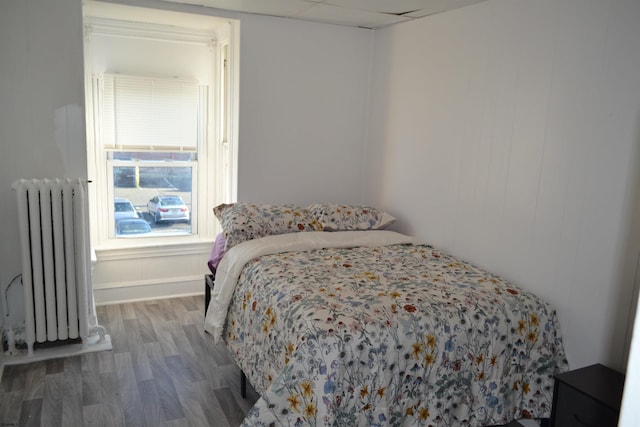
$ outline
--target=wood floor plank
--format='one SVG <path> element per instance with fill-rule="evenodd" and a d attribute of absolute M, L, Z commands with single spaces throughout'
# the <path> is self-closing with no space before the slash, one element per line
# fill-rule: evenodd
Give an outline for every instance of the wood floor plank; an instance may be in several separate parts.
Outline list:
<path fill-rule="evenodd" d="M 114 426 L 155 427 L 160 426 L 237 427 L 259 396 L 248 386 L 248 399 L 239 397 L 239 372 L 224 346 L 214 344 L 212 337 L 203 331 L 203 296 L 196 296 L 164 300 L 129 303 L 98 307 L 97 312 L 100 322 L 111 336 L 114 350 L 22 365 L 5 366 L 0 387 L 0 422 L 16 425 L 41 425 L 49 427 Z"/>
<path fill-rule="evenodd" d="M 177 355 L 180 353 L 171 333 L 172 325 L 178 323 L 175 321 L 164 321 L 153 321 L 153 328 L 158 341 L 162 347 L 162 351 L 165 356 L 173 355 Z"/>
<path fill-rule="evenodd" d="M 24 390 L 9 392 L 4 392 L 0 393 L 0 420 L 1 422 L 11 426 L 15 425 L 17 426 L 20 419 L 21 410 L 24 399 Z"/>
<path fill-rule="evenodd" d="M 158 338 L 153 327 L 153 322 L 149 317 L 141 316 L 137 319 L 139 332 L 143 342 L 148 343 L 157 342 Z"/>
<path fill-rule="evenodd" d="M 136 314 L 136 318 L 139 320 L 143 319 L 147 319 L 150 321 L 155 321 L 166 320 L 161 316 L 156 316 L 157 311 L 153 310 L 152 306 L 157 306 L 157 301 L 142 301 L 134 303 Z"/>
<path fill-rule="evenodd" d="M 195 356 L 195 353 L 191 344 L 191 343 L 186 336 L 183 329 L 183 324 L 180 322 L 174 321 L 176 322 L 169 322 L 165 324 L 169 332 L 176 347 L 180 349 L 180 354 L 184 354 L 186 353 L 192 356 Z"/>
<path fill-rule="evenodd" d="M 82 385 L 83 381 L 82 374 L 82 363 L 81 356 L 75 356 L 73 357 L 64 358 L 64 370 L 63 374 L 64 384 L 64 394 L 62 400 L 62 415 L 61 426 L 78 426 L 83 425 L 82 406 Z"/>
<path fill-rule="evenodd" d="M 125 415 L 120 396 L 120 391 L 117 378 L 114 372 L 110 372 L 106 373 L 100 373 L 99 376 L 102 394 L 102 403 L 108 415 L 107 425 L 125 425 Z"/>
<path fill-rule="evenodd" d="M 74 395 L 81 396 L 82 392 L 82 380 L 81 357 L 79 356 L 64 358 L 64 369 L 63 373 L 64 383 L 64 393 L 67 395 Z"/>
<path fill-rule="evenodd" d="M 118 383 L 120 389 L 137 389 L 137 384 L 135 376 L 135 371 L 133 367 L 133 363 L 130 353 L 122 353 L 114 355 L 115 365 L 115 372 Z"/>
<path fill-rule="evenodd" d="M 179 319 L 179 315 L 181 308 L 179 305 L 175 306 L 175 307 L 171 304 L 170 299 L 157 300 L 157 304 L 153 306 L 153 310 L 157 312 L 158 315 L 163 316 L 163 320 L 168 321 L 176 321 Z"/>
<path fill-rule="evenodd" d="M 181 324 L 184 325 L 192 324 L 197 325 L 203 325 L 204 314 L 203 310 L 195 310 L 193 311 L 187 311 L 181 314 L 179 319 Z M 203 332 L 204 334 L 204 329 Z"/>
<path fill-rule="evenodd" d="M 198 311 L 202 312 L 202 310 L 197 307 L 197 303 L 195 302 L 195 298 L 191 297 L 187 297 L 183 298 L 173 298 L 164 300 L 171 307 L 165 308 L 172 311 L 176 316 L 176 320 L 179 320 L 182 315 L 191 311 Z"/>
<path fill-rule="evenodd" d="M 137 319 L 128 319 L 124 320 L 126 336 L 124 338 L 128 341 L 128 345 L 132 356 L 132 360 L 137 380 L 142 381 L 154 378 L 143 347 L 143 342 L 139 332 L 139 324 Z"/>
<path fill-rule="evenodd" d="M 184 305 L 187 311 L 194 312 L 198 312 L 203 313 L 203 306 L 204 302 L 202 296 L 190 296 L 192 297 L 177 298 L 171 299 L 172 303 L 175 303 Z"/>
<path fill-rule="evenodd" d="M 228 421 L 232 425 L 240 425 L 245 415 L 242 409 L 239 405 L 237 401 L 229 389 L 218 389 L 213 391 L 216 399 L 222 408 L 222 411 Z"/>
<path fill-rule="evenodd" d="M 125 426 L 134 427 L 143 426 L 144 424 L 143 418 L 141 412 L 141 401 L 139 393 L 137 389 L 130 389 L 122 390 L 120 394 L 120 401 L 122 408 L 124 419 Z"/>
<path fill-rule="evenodd" d="M 26 376 L 27 368 L 23 366 L 18 365 L 16 366 L 5 367 L 3 374 L 2 381 L 2 389 L 6 392 L 24 391 L 27 377 Z"/>
<path fill-rule="evenodd" d="M 186 364 L 185 361 L 181 355 L 174 355 L 170 356 L 165 356 L 164 361 L 167 368 L 167 372 L 173 380 L 181 382 L 194 383 L 205 379 L 201 373 L 190 365 Z"/>
<path fill-rule="evenodd" d="M 188 413 L 188 418 L 193 425 L 207 425 L 210 421 L 208 420 L 216 420 L 216 426 L 225 427 L 227 424 L 221 421 L 225 420 L 223 413 L 216 418 L 208 418 L 201 403 L 202 389 L 201 384 L 196 382 L 189 383 L 185 382 L 176 383 L 176 390 L 182 407 L 187 415 Z"/>
<path fill-rule="evenodd" d="M 39 399 L 24 400 L 21 405 L 21 409 L 19 423 L 18 421 L 19 426 L 29 427 L 33 427 L 40 426 L 41 422 L 42 402 L 42 398 L 37 398 Z"/>
<path fill-rule="evenodd" d="M 214 390 L 209 382 L 204 381 L 195 384 L 198 388 L 198 394 L 197 398 L 199 401 L 207 420 L 219 420 L 220 425 L 233 427 L 238 424 L 233 424 L 228 421 L 228 417 L 224 412 L 223 407 L 215 396 Z"/>
<path fill-rule="evenodd" d="M 125 425 L 136 427 L 143 425 L 143 420 L 140 412 L 141 404 L 138 384 L 135 379 L 135 373 L 130 353 L 115 354 L 115 360 L 116 374 L 121 403 L 124 415 Z"/>
<path fill-rule="evenodd" d="M 184 418 L 184 419 L 175 420 L 167 421 L 162 424 L 162 427 L 190 427 L 198 424 L 192 424 L 188 419 Z"/>
<path fill-rule="evenodd" d="M 118 304 L 120 307 L 122 318 L 124 320 L 131 319 L 135 319 L 136 317 L 134 306 L 132 303 L 125 303 L 121 304 Z"/>
<path fill-rule="evenodd" d="M 82 406 L 88 406 L 98 404 L 102 401 L 102 391 L 99 382 L 99 373 L 96 371 L 90 371 L 88 372 L 83 372 L 82 377 Z"/>
<path fill-rule="evenodd" d="M 98 373 L 113 373 L 115 370 L 114 354 L 113 351 L 104 351 L 100 352 L 93 353 L 97 355 Z"/>
<path fill-rule="evenodd" d="M 217 366 L 233 364 L 228 352 L 222 345 L 214 345 L 212 336 L 203 337 L 198 330 L 199 326 L 193 325 L 186 325 L 182 327 L 187 337 L 193 348 L 196 356 L 201 359 L 212 359 L 212 361 Z"/>
<path fill-rule="evenodd" d="M 83 416 L 82 396 L 81 391 L 77 393 L 65 393 L 62 400 L 62 410 L 61 408 L 62 415 L 61 426 L 80 426 L 84 425 Z M 66 382 L 68 385 L 68 380 Z"/>
<path fill-rule="evenodd" d="M 228 390 L 238 403 L 245 413 L 252 407 L 254 403 L 258 400 L 259 396 L 253 388 L 250 383 L 247 382 L 247 398 L 242 398 L 240 394 L 240 371 L 238 367 L 234 365 L 224 365 L 226 366 L 217 367 L 215 370 L 217 374 L 214 381 L 211 382 L 212 386 L 214 390 Z"/>
<path fill-rule="evenodd" d="M 53 359 L 45 361 L 45 375 L 60 373 L 64 372 L 64 359 L 62 358 L 55 358 L 57 359 Z"/>
<path fill-rule="evenodd" d="M 43 395 L 42 414 L 42 419 L 52 425 L 62 425 L 62 404 L 64 395 L 65 383 L 64 372 L 45 375 Z"/>
<path fill-rule="evenodd" d="M 82 367 L 82 361 L 81 356 L 72 356 L 63 358 L 64 362 L 64 373 L 68 375 L 80 375 Z"/>
<path fill-rule="evenodd" d="M 119 427 L 123 424 L 116 424 L 111 418 L 107 407 L 106 409 L 105 405 L 100 403 L 101 404 L 95 404 L 82 407 L 82 415 L 83 421 L 82 425 L 86 427 L 108 427 Z"/>
<path fill-rule="evenodd" d="M 153 375 L 156 382 L 157 392 L 163 414 L 164 421 L 179 419 L 185 416 L 183 409 L 178 398 L 175 386 L 172 379 L 167 372 L 167 367 L 164 361 L 159 343 L 145 343 L 145 347 Z"/>
<path fill-rule="evenodd" d="M 152 379 L 143 381 L 137 383 L 140 391 L 141 405 L 141 410 L 144 426 L 156 426 L 161 425 L 164 421 L 161 405 L 157 389 L 157 383 L 155 379 Z"/>
<path fill-rule="evenodd" d="M 185 352 L 180 355 L 181 360 L 184 364 L 185 368 L 189 370 L 189 378 L 192 378 L 195 382 L 202 381 L 208 381 L 210 377 L 214 376 L 213 374 L 209 375 L 207 373 L 208 368 L 202 360 L 197 358 L 193 355 L 189 353 Z"/>
<path fill-rule="evenodd" d="M 21 371 L 26 371 L 26 379 L 24 387 L 25 395 L 25 400 L 40 399 L 43 397 L 43 390 L 44 378 L 46 374 L 46 362 L 34 362 L 36 363 L 22 365 Z"/>
<path fill-rule="evenodd" d="M 81 368 L 82 372 L 99 372 L 99 358 L 98 354 L 94 352 L 90 352 L 82 355 L 80 357 Z"/>

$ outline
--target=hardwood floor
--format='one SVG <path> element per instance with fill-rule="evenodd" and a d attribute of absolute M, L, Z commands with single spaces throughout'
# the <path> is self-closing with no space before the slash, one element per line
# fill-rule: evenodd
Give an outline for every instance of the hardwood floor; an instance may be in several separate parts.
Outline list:
<path fill-rule="evenodd" d="M 240 372 L 231 359 L 223 345 L 215 345 L 211 336 L 203 332 L 203 296 L 198 296 L 103 306 L 97 308 L 99 323 L 106 328 L 112 339 L 113 350 L 22 365 L 5 366 L 0 389 L 0 426 L 197 426 L 238 426 L 258 396 L 248 384 L 246 400 L 240 396 Z"/>

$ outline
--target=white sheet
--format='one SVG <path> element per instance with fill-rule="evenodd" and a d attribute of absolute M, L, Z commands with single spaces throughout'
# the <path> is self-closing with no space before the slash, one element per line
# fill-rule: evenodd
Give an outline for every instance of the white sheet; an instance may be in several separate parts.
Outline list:
<path fill-rule="evenodd" d="M 216 343 L 220 341 L 229 305 L 239 277 L 245 264 L 255 258 L 260 256 L 285 252 L 310 250 L 326 248 L 340 248 L 364 246 L 370 247 L 387 245 L 416 243 L 414 238 L 400 233 L 384 230 L 364 231 L 318 232 L 304 232 L 269 236 L 240 243 L 229 250 L 222 259 L 216 271 L 215 283 L 205 320 L 205 330 L 213 336 Z"/>

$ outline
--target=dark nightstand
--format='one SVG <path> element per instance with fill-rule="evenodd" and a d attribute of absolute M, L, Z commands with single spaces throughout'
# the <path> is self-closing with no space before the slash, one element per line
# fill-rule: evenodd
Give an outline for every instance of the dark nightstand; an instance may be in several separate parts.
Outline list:
<path fill-rule="evenodd" d="M 620 373 L 606 367 L 600 364 L 596 364 L 557 375 L 555 381 L 551 421 L 551 427 L 616 427 L 619 413 L 624 383 L 624 376 Z"/>

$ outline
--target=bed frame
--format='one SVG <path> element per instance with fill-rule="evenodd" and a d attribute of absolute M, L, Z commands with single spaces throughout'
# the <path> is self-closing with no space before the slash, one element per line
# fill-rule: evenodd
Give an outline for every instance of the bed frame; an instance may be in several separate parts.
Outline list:
<path fill-rule="evenodd" d="M 206 311 L 209 305 L 211 298 L 211 293 L 214 287 L 214 274 L 206 274 L 204 278 L 205 280 L 204 291 L 205 289 L 205 299 L 204 312 L 206 317 Z M 246 390 L 246 385 L 247 381 L 245 373 L 240 369 L 240 387 L 241 389 L 240 393 L 242 398 L 246 398 L 247 395 Z"/>

